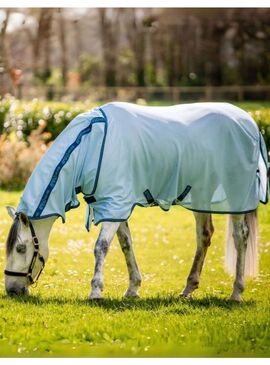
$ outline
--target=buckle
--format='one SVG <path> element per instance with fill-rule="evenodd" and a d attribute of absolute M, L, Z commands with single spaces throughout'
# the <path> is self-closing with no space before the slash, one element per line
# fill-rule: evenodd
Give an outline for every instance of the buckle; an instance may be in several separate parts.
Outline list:
<path fill-rule="evenodd" d="M 39 243 L 37 236 L 34 236 L 32 237 L 33 243 L 38 245 Z"/>

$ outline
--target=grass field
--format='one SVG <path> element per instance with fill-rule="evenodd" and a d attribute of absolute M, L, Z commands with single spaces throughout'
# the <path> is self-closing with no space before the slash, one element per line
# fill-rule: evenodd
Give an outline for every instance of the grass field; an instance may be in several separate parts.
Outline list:
<path fill-rule="evenodd" d="M 142 287 L 140 291 L 141 299 L 133 300 L 121 298 L 127 286 L 127 272 L 122 254 L 116 239 L 113 243 L 105 264 L 105 279 L 104 300 L 99 303 L 92 303 L 87 300 L 93 271 L 93 247 L 99 228 L 94 226 L 89 235 L 84 228 L 85 206 L 70 212 L 66 224 L 62 225 L 59 220 L 55 225 L 50 240 L 50 257 L 37 288 L 33 289 L 30 297 L 16 299 L 6 297 L 4 291 L 3 272 L 5 257 L 5 240 L 10 224 L 10 219 L 4 209 L 5 204 L 17 206 L 20 192 L 0 192 L 0 255 L 1 259 L 0 298 L 0 357 L 62 356 L 152 356 L 225 357 L 229 356 L 244 357 L 268 357 L 270 353 L 270 264 L 270 206 L 262 206 L 259 211 L 261 235 L 260 246 L 261 256 L 259 277 L 248 281 L 243 304 L 234 304 L 227 300 L 230 294 L 233 279 L 223 271 L 225 216 L 213 216 L 216 230 L 203 273 L 200 288 L 195 294 L 193 301 L 189 302 L 177 298 L 184 285 L 192 260 L 195 247 L 195 235 L 193 215 L 183 208 L 177 207 L 166 213 L 157 208 L 146 209 L 140 208 L 135 209 L 130 224 L 134 240 L 134 246 L 143 279 Z"/>

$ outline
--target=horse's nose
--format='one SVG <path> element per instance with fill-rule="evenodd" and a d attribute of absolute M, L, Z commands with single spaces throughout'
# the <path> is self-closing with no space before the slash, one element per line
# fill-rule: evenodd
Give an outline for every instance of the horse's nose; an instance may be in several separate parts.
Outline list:
<path fill-rule="evenodd" d="M 11 286 L 11 287 L 6 289 L 8 295 L 11 296 L 23 295 L 28 294 L 28 289 L 26 287 L 22 286 Z"/>

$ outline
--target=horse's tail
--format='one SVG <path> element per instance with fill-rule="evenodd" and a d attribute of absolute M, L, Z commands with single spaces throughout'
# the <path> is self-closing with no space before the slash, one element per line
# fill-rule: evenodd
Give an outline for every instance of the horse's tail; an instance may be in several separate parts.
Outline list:
<path fill-rule="evenodd" d="M 256 210 L 253 212 L 246 214 L 246 221 L 248 226 L 249 232 L 247 243 L 246 257 L 245 262 L 245 276 L 256 276 L 258 273 L 258 233 L 257 214 Z M 227 229 L 227 233 L 225 251 L 225 265 L 226 271 L 230 274 L 235 275 L 236 267 L 236 259 L 237 255 L 234 243 L 233 234 L 233 229 L 232 218 L 230 215 L 228 219 Z"/>

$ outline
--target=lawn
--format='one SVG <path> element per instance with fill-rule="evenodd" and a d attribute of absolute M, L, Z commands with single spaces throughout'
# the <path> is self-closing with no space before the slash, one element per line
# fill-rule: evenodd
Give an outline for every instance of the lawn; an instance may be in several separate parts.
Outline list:
<path fill-rule="evenodd" d="M 0 356 L 32 357 L 37 356 L 47 357 L 84 356 L 172 356 L 225 357 L 229 356 L 252 357 L 268 357 L 270 353 L 269 303 L 270 299 L 270 206 L 262 206 L 259 211 L 261 235 L 260 244 L 261 256 L 259 277 L 254 280 L 248 280 L 243 303 L 235 304 L 228 300 L 231 290 L 233 278 L 223 272 L 224 238 L 226 216 L 214 215 L 214 221 L 216 230 L 203 273 L 200 287 L 190 302 L 178 298 L 179 292 L 183 289 L 193 256 L 195 245 L 195 233 L 192 213 L 180 207 L 175 207 L 166 213 L 157 208 L 136 208 L 132 216 L 130 224 L 134 240 L 134 246 L 143 279 L 140 299 L 123 299 L 122 295 L 127 287 L 127 271 L 117 240 L 113 242 L 105 264 L 105 278 L 104 301 L 97 303 L 87 301 L 93 270 L 93 253 L 94 243 L 98 233 L 98 227 L 93 227 L 89 235 L 84 228 L 85 208 L 84 204 L 79 208 L 68 213 L 67 223 L 63 226 L 59 219 L 54 226 L 50 242 L 50 258 L 36 288 L 32 289 L 30 297 L 15 299 L 7 297 L 4 292 L 3 272 L 5 257 L 5 241 L 11 221 L 3 207 L 7 204 L 16 206 L 21 192 L 2 192 L 0 194 L 1 205 L 0 212 L 0 230 L 1 284 L 0 303 L 1 312 L 0 321 Z"/>

